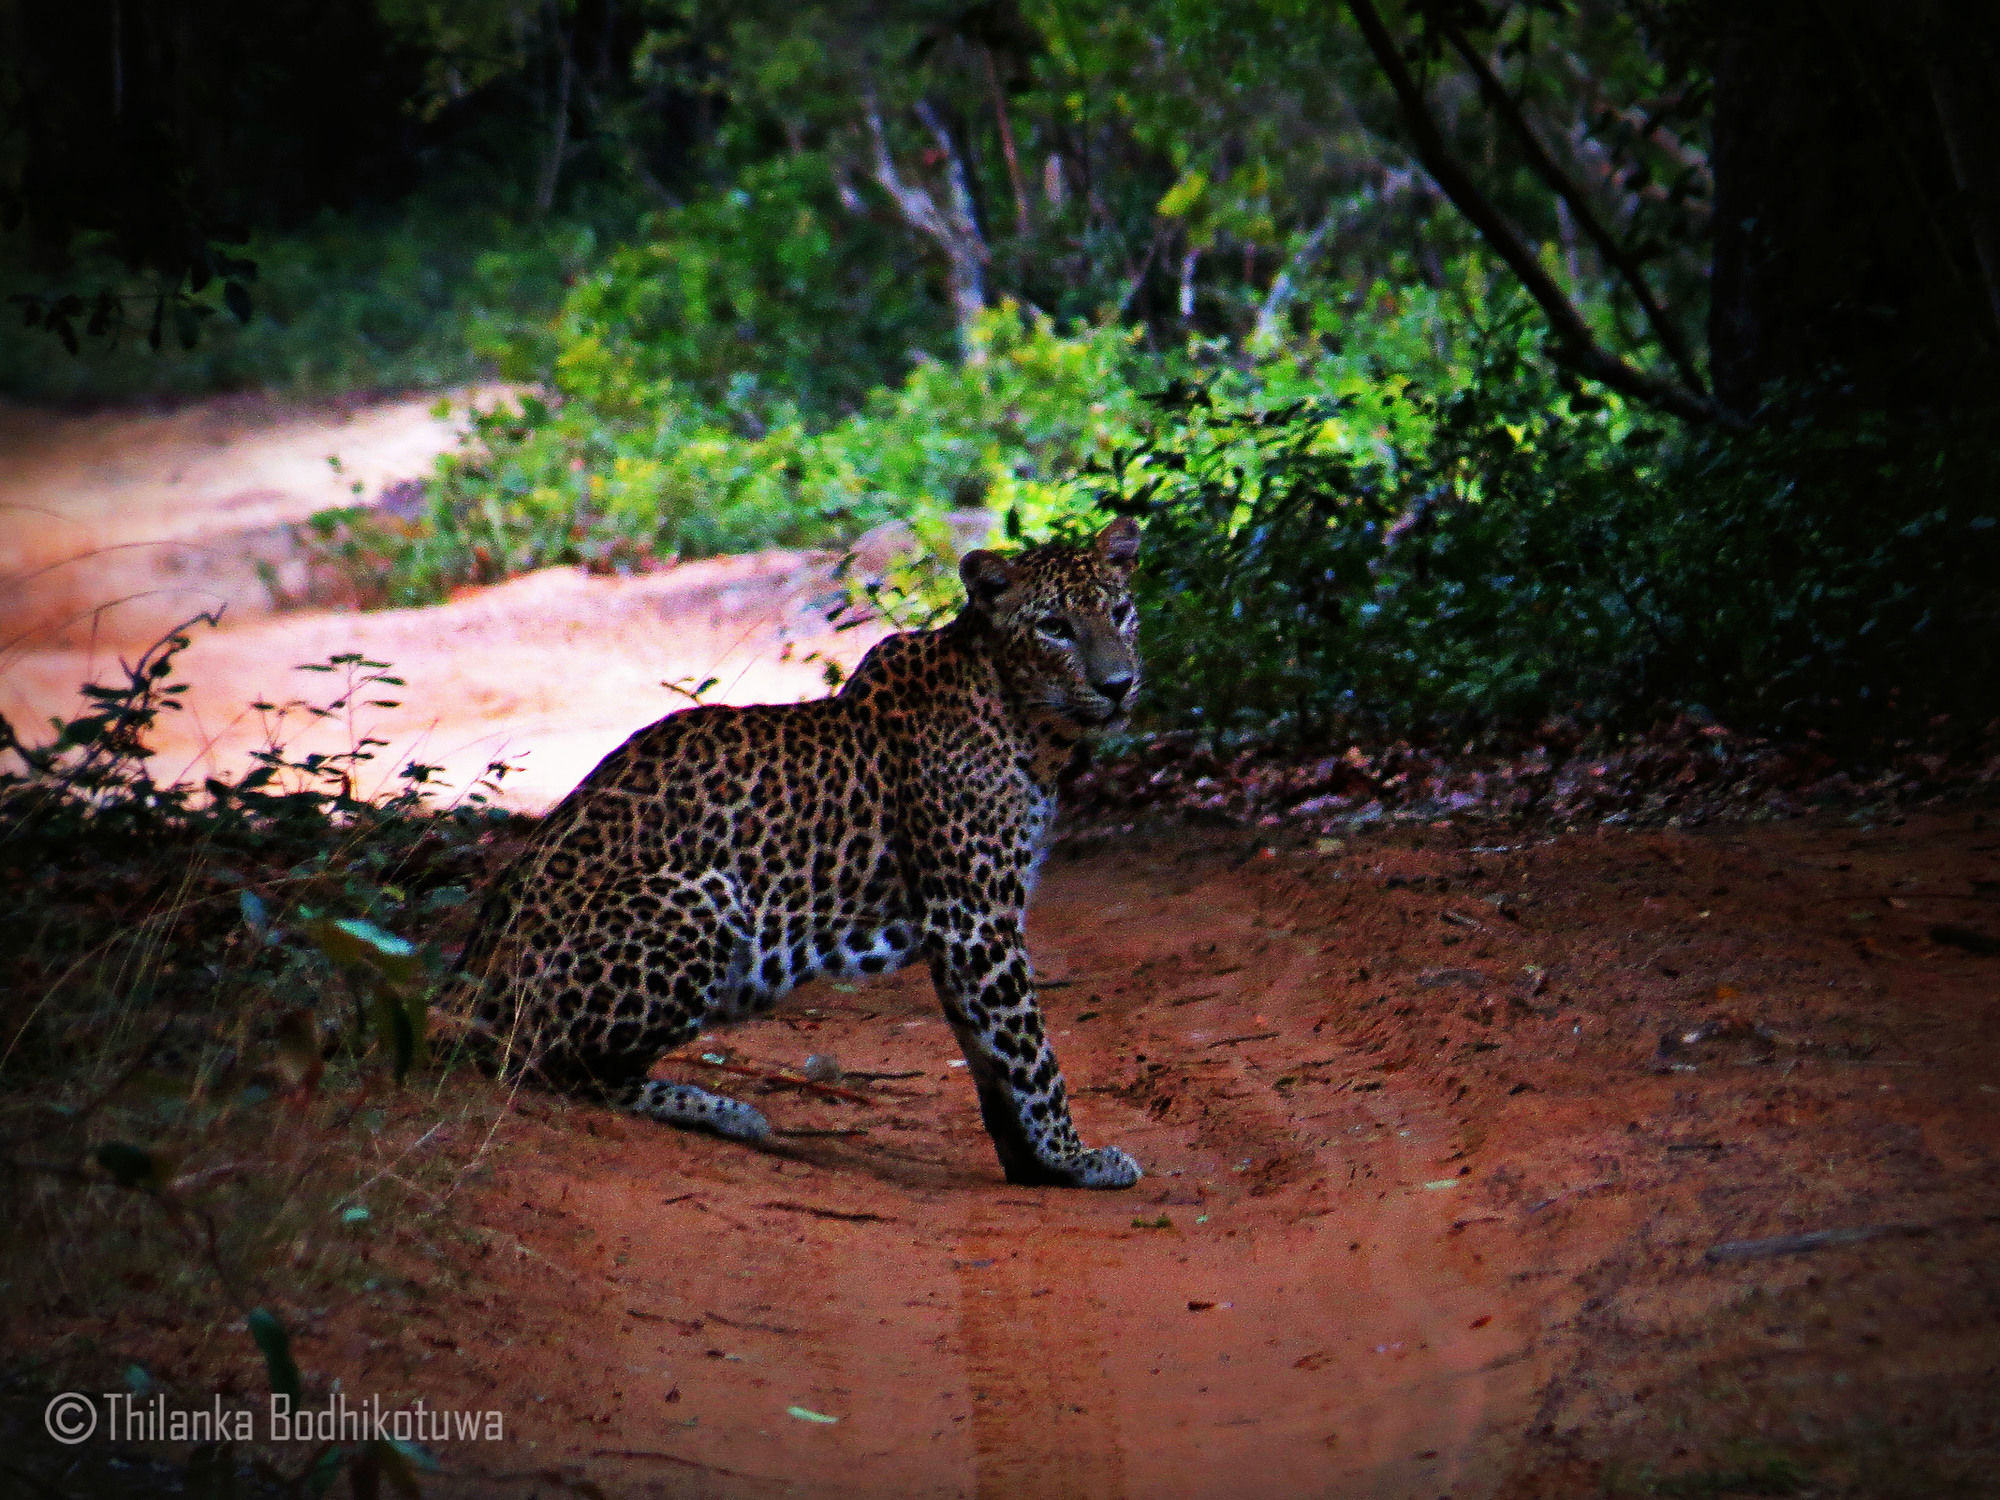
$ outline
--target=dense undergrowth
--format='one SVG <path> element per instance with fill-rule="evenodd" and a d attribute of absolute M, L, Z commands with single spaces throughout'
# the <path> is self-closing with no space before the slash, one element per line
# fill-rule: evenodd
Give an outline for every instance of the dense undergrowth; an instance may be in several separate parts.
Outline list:
<path fill-rule="evenodd" d="M 1276 737 L 1520 734 L 1555 716 L 1624 730 L 1687 712 L 1758 730 L 1867 736 L 1933 729 L 1944 714 L 1974 734 L 1994 710 L 2000 611 L 1982 580 L 2000 568 L 1994 495 L 2000 446 L 1980 430 L 1939 430 L 1934 446 L 1893 445 L 1863 413 L 1840 424 L 1771 412 L 1749 430 L 1693 427 L 1588 388 L 1540 358 L 1532 317 L 1468 260 L 1445 291 L 1377 286 L 1345 301 L 1329 297 L 1296 337 L 1251 351 L 1197 341 L 1163 352 L 1116 323 L 1066 329 L 1010 303 L 988 313 L 966 358 L 922 357 L 900 381 L 860 393 L 855 410 L 806 409 L 784 371 L 722 379 L 714 337 L 672 311 L 690 299 L 626 259 L 572 294 L 548 391 L 481 415 L 469 445 L 442 460 L 415 521 L 353 508 L 316 517 L 309 539 L 378 602 L 425 603 L 452 587 L 558 563 L 614 570 L 772 544 L 837 546 L 884 522 L 909 526 L 918 559 L 890 588 L 917 619 L 951 605 L 948 512 L 976 506 L 1004 539 L 1083 531 L 1115 512 L 1147 521 L 1148 728 Z M 657 311 L 671 337 L 630 314 L 636 300 Z"/>
<path fill-rule="evenodd" d="M 0 1195 L 11 1228 L 0 1251 L 0 1294 L 15 1309 L 50 1309 L 67 1331 L 6 1372 L 11 1383 L 208 1400 L 185 1380 L 325 1396 L 325 1382 L 293 1361 L 288 1332 L 359 1296 L 392 1311 L 448 1272 L 442 1238 L 472 1232 L 436 1212 L 476 1169 L 502 1109 L 494 1096 L 447 1088 L 450 1044 L 427 1035 L 425 1000 L 443 961 L 439 939 L 477 875 L 479 841 L 499 816 L 486 801 L 493 777 L 448 804 L 435 798 L 428 766 L 404 765 L 386 797 L 356 790 L 378 743 L 355 726 L 400 683 L 381 664 L 346 655 L 308 669 L 333 690 L 324 701 L 259 705 L 270 738 L 251 769 L 231 781 L 162 785 L 147 767 L 147 732 L 181 692 L 171 676 L 186 633 L 170 634 L 114 682 L 87 688 L 88 708 L 40 744 L 25 744 L 0 720 Z M 215 1486 L 258 1472 L 322 1491 L 345 1465 L 361 1485 L 407 1478 L 426 1457 L 406 1444 L 329 1444 L 276 1472 L 255 1452 L 208 1444 L 193 1460 Z M 345 748 L 294 756 L 285 740 L 312 720 L 346 727 Z M 145 1328 L 176 1330 L 147 1362 Z"/>

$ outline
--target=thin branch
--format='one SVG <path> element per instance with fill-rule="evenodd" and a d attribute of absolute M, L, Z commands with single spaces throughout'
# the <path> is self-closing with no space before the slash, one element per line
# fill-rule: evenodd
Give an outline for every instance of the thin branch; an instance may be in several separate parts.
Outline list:
<path fill-rule="evenodd" d="M 1990 162 L 1981 159 L 1967 73 L 1976 75 L 1986 58 L 1966 55 L 1962 39 L 1956 44 L 1937 22 L 1935 7 L 1927 7 L 1930 24 L 1923 39 L 1929 93 L 1959 197 L 1995 329 L 2000 332 L 2000 199 L 1995 196 Z"/>
<path fill-rule="evenodd" d="M 1969 291 L 1964 271 L 1945 233 L 1903 130 L 1891 113 L 1866 63 L 1859 55 L 1846 31 L 1824 5 L 1813 4 L 1810 8 L 1833 43 L 1871 115 L 1897 166 L 1897 182 L 1917 220 L 1923 225 L 1942 269 L 1962 291 Z"/>
<path fill-rule="evenodd" d="M 1569 74 L 1572 82 L 1585 91 L 1585 102 L 1593 113 L 1612 115 L 1674 160 L 1682 169 L 1698 178 L 1709 195 L 1713 193 L 1713 172 L 1707 153 L 1684 139 L 1648 109 L 1616 103 L 1581 58 L 1568 49 L 1557 49 L 1555 56 Z"/>
<path fill-rule="evenodd" d="M 1338 206 L 1328 211 L 1273 280 L 1258 314 L 1252 336 L 1253 346 L 1274 343 L 1278 340 L 1280 317 L 1295 291 L 1298 282 L 1318 259 L 1326 240 L 1337 225 Z"/>
<path fill-rule="evenodd" d="M 1146 279 L 1168 230 L 1168 226 L 1162 223 L 1156 230 L 1137 268 L 1130 277 L 1117 305 L 1114 317 L 1122 319 Z"/>
<path fill-rule="evenodd" d="M 1531 169 L 1556 193 L 1607 263 L 1630 288 L 1655 337 L 1686 386 L 1706 399 L 1708 394 L 1693 353 L 1681 333 L 1654 296 L 1641 267 L 1597 217 L 1587 197 L 1551 157 L 1491 67 L 1458 26 L 1440 18 L 1439 27 L 1475 77 L 1489 105 L 1515 137 Z"/>
<path fill-rule="evenodd" d="M 1016 207 L 1017 231 L 1024 239 L 1031 231 L 1030 211 L 1008 110 L 991 47 L 982 45 L 981 53 L 1002 146 L 1003 154 Z"/>
<path fill-rule="evenodd" d="M 1444 140 L 1379 13 L 1370 0 L 1347 0 L 1348 8 L 1397 99 L 1420 160 L 1441 189 L 1490 244 L 1542 310 L 1556 339 L 1551 356 L 1569 369 L 1640 401 L 1692 421 L 1732 423 L 1736 420 L 1705 395 L 1650 375 L 1602 348 L 1571 301 L 1548 275 L 1531 249 L 1478 186 Z"/>
<path fill-rule="evenodd" d="M 932 136 L 945 163 L 947 184 L 950 190 L 950 211 L 954 230 L 965 243 L 977 250 L 977 259 L 983 263 L 987 258 L 983 236 L 979 229 L 963 161 L 950 135 L 927 100 L 918 99 L 913 107 L 914 113 Z"/>
<path fill-rule="evenodd" d="M 569 154 L 569 119 L 575 70 L 571 39 L 564 34 L 559 11 L 550 6 L 552 31 L 560 56 L 557 97 L 554 108 L 553 134 L 537 185 L 533 208 L 537 218 L 545 216 L 552 208 L 562 168 Z"/>

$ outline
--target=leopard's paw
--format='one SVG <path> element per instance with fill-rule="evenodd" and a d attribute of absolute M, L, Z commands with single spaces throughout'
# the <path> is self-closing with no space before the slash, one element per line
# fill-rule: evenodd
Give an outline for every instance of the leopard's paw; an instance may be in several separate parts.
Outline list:
<path fill-rule="evenodd" d="M 1119 1189 L 1131 1187 L 1141 1179 L 1143 1171 L 1135 1159 L 1121 1148 L 1106 1146 L 1084 1152 L 1075 1169 L 1074 1186 L 1096 1189 Z"/>
<path fill-rule="evenodd" d="M 1046 1186 L 1097 1189 L 1120 1189 L 1130 1187 L 1142 1178 L 1142 1169 L 1130 1155 L 1117 1147 L 1100 1147 L 1046 1160 L 1025 1157 L 1003 1165 L 1009 1182 L 1020 1186 Z"/>

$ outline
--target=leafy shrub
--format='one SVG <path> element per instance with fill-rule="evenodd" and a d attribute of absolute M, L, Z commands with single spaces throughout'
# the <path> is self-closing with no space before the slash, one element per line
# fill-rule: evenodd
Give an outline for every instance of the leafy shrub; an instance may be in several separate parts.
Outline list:
<path fill-rule="evenodd" d="M 307 669 L 337 687 L 327 702 L 257 705 L 274 737 L 243 776 L 196 785 L 158 783 L 147 769 L 147 732 L 178 700 L 173 658 L 189 642 L 185 629 L 167 636 L 113 683 L 90 686 L 86 710 L 32 745 L 0 720 L 0 1057 L 0 1203 L 10 1225 L 0 1275 L 25 1308 L 146 1309 L 132 1323 L 221 1331 L 232 1344 L 245 1316 L 275 1381 L 297 1384 L 279 1312 L 354 1279 L 371 1251 L 394 1252 L 472 1165 L 444 1123 L 462 1117 L 467 1143 L 484 1139 L 494 1122 L 494 1101 L 464 1096 L 446 1106 L 405 1083 L 425 1054 L 425 997 L 443 959 L 433 931 L 467 897 L 479 839 L 494 821 L 479 787 L 448 808 L 430 800 L 431 767 L 405 766 L 402 791 L 378 803 L 356 796 L 352 782 L 378 746 L 354 718 L 400 684 L 381 664 L 347 654 Z M 347 721 L 346 749 L 294 757 L 282 741 L 300 717 Z M 105 1379 L 84 1340 L 42 1351 L 40 1380 Z M 328 1447 L 311 1460 L 319 1470 L 393 1462 L 379 1452 Z"/>
<path fill-rule="evenodd" d="M 301 395 L 445 386 L 491 376 L 503 351 L 533 348 L 572 280 L 595 255 L 599 230 L 591 216 L 530 225 L 498 211 L 417 199 L 393 214 L 325 214 L 295 233 L 258 235 L 240 251 L 258 267 L 247 322 L 222 311 L 219 285 L 201 298 L 207 311 L 186 347 L 170 327 L 158 352 L 129 335 L 115 349 L 88 341 L 78 354 L 68 354 L 53 338 L 30 334 L 0 340 L 0 392 L 30 400 L 112 399 L 259 388 Z M 85 255 L 74 275 L 86 284 L 122 284 L 123 270 L 112 257 Z M 622 210 L 611 204 L 599 216 L 615 223 Z M 37 290 L 35 279 L 15 276 L 16 283 Z"/>
<path fill-rule="evenodd" d="M 650 217 L 633 242 L 619 246 L 569 293 L 552 328 L 553 359 L 521 361 L 512 372 L 523 378 L 550 375 L 565 400 L 583 402 L 607 419 L 653 416 L 690 403 L 727 418 L 748 436 L 799 419 L 814 424 L 857 409 L 869 391 L 894 380 L 916 354 L 935 354 L 948 343 L 949 323 L 924 263 L 909 241 L 870 216 L 841 208 L 830 163 L 819 153 L 802 153 L 744 169 L 731 187 Z"/>
<path fill-rule="evenodd" d="M 1684 708 L 1748 726 L 1880 734 L 1942 709 L 1975 720 L 1991 712 L 2000 658 L 2000 610 L 1985 586 L 2000 560 L 1991 496 L 2000 458 L 1990 437 L 1964 433 L 1929 457 L 1889 452 L 1867 424 L 1835 432 L 1803 424 L 1748 433 L 1698 432 L 1640 420 L 1497 338 L 1467 384 L 1435 394 L 1408 387 L 1387 397 L 1406 411 L 1370 445 L 1355 442 L 1352 398 L 1315 399 L 1272 410 L 1225 402 L 1203 387 L 1170 389 L 1146 441 L 1079 476 L 1075 497 L 1148 520 L 1148 563 L 1138 582 L 1148 608 L 1149 701 L 1157 724 L 1314 735 L 1344 723 L 1394 733 L 1463 734 L 1528 727 L 1553 714 L 1618 727 Z M 1856 488 L 1881 496 L 1875 508 L 1855 504 Z M 1096 524 L 1073 508 L 1068 525 Z"/>
<path fill-rule="evenodd" d="M 356 508 L 325 512 L 309 524 L 305 539 L 385 602 L 424 603 L 454 586 L 566 562 L 608 570 L 640 561 L 851 538 L 884 520 L 910 520 L 942 545 L 944 513 L 955 506 L 1021 504 L 1060 475 L 1136 436 L 1141 408 L 1133 380 L 1143 365 L 1124 330 L 1090 330 L 1066 336 L 1009 304 L 990 313 L 980 329 L 978 357 L 957 363 L 924 359 L 898 385 L 873 391 L 859 411 L 816 431 L 796 415 L 749 435 L 724 412 L 673 396 L 676 385 L 637 380 L 548 401 L 532 396 L 479 416 L 466 448 L 439 461 L 424 514 L 412 525 Z"/>

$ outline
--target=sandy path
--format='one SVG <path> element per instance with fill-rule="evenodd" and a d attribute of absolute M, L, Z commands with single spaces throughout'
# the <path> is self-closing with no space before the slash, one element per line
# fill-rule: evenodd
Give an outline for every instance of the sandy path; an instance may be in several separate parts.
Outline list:
<path fill-rule="evenodd" d="M 49 415 L 0 406 L 0 713 L 23 728 L 76 712 L 78 684 L 111 678 L 165 628 L 199 611 L 226 607 L 221 628 L 200 627 L 181 661 L 185 711 L 162 716 L 154 767 L 160 777 L 240 773 L 268 729 L 249 703 L 328 702 L 331 678 L 296 669 L 350 651 L 389 664 L 406 685 L 370 696 L 396 702 L 335 724 L 290 715 L 283 737 L 295 755 L 340 750 L 361 733 L 384 740 L 359 783 L 364 792 L 395 785 L 395 771 L 410 759 L 443 766 L 442 781 L 462 791 L 495 759 L 517 763 L 501 799 L 522 808 L 546 807 L 632 730 L 688 701 L 665 684 L 718 679 L 709 702 L 788 701 L 823 691 L 824 658 L 850 667 L 880 631 L 831 632 L 823 616 L 833 593 L 826 560 L 780 552 L 696 563 L 637 578 L 594 577 L 567 568 L 516 579 L 431 609 L 360 613 L 344 609 L 278 611 L 256 564 L 294 568 L 286 527 L 321 508 L 375 497 L 394 481 L 419 475 L 456 434 L 423 398 L 333 411 L 295 412 L 248 399 L 210 402 L 170 414 Z"/>
<path fill-rule="evenodd" d="M 255 563 L 285 561 L 284 527 L 323 509 L 374 500 L 388 484 L 425 473 L 433 456 L 455 443 L 467 401 L 491 402 L 498 389 L 454 394 L 455 418 L 433 415 L 437 396 L 297 407 L 252 395 L 218 398 L 163 412 L 123 409 L 77 414 L 0 404 L 0 641 L 28 631 L 42 641 L 62 638 L 132 642 L 201 609 L 262 610 L 270 604 Z"/>

